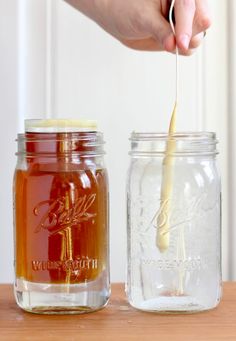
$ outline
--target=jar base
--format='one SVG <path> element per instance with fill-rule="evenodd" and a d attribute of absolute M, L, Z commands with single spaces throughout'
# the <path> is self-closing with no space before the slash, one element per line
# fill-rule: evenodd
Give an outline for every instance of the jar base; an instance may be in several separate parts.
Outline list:
<path fill-rule="evenodd" d="M 177 313 L 186 314 L 191 314 L 206 311 L 213 309 L 218 305 L 219 301 L 218 300 L 214 306 L 205 306 L 196 300 L 191 297 L 186 296 L 184 297 L 160 297 L 141 302 L 137 303 L 131 301 L 130 304 L 136 309 L 148 312 L 154 312 L 162 314 L 179 314 Z"/>
<path fill-rule="evenodd" d="M 28 312 L 39 314 L 80 314 L 94 312 L 106 306 L 110 295 L 110 289 L 109 285 L 101 289 L 101 278 L 94 281 L 78 284 L 59 284 L 35 283 L 19 279 L 16 280 L 14 289 L 16 301 L 19 307 Z"/>

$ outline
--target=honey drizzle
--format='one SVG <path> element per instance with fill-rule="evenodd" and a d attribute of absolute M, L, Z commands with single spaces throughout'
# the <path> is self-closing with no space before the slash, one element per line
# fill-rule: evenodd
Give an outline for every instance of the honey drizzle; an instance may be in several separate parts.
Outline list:
<path fill-rule="evenodd" d="M 167 142 L 166 155 L 163 160 L 162 169 L 161 199 L 160 202 L 161 207 L 160 212 L 161 210 L 163 218 L 160 224 L 159 218 L 157 224 L 158 228 L 157 229 L 157 233 L 156 244 L 160 252 L 165 252 L 169 247 L 170 231 L 169 233 L 170 225 L 170 209 L 171 199 L 173 187 L 173 171 L 174 159 L 172 155 L 176 149 L 176 145 L 175 140 L 171 139 L 171 134 L 173 134 L 175 130 L 176 113 L 177 109 L 177 104 L 175 103 L 174 109 L 172 115 L 170 124 L 168 141 Z"/>
<path fill-rule="evenodd" d="M 173 182 L 173 169 L 174 159 L 172 154 L 175 152 L 176 146 L 175 140 L 171 137 L 176 131 L 176 125 L 177 107 L 178 99 L 179 77 L 179 57 L 178 48 L 176 45 L 176 86 L 175 103 L 173 111 L 171 117 L 169 128 L 165 156 L 163 160 L 162 173 L 161 197 L 160 201 L 161 209 L 163 219 L 161 224 L 158 218 L 157 227 L 156 244 L 160 252 L 165 252 L 169 247 L 170 231 L 169 233 L 170 223 L 170 203 L 172 194 Z M 169 13 L 169 20 L 172 30 L 175 36 L 175 30 L 172 17 L 174 8 L 175 0 L 172 0 Z"/>
<path fill-rule="evenodd" d="M 172 113 L 169 127 L 167 144 L 166 149 L 166 154 L 163 160 L 162 175 L 161 198 L 160 203 L 164 218 L 162 225 L 157 220 L 157 231 L 156 244 L 160 252 L 164 252 L 169 249 L 170 235 L 170 218 L 171 200 L 173 188 L 174 163 L 174 159 L 173 155 L 176 149 L 176 142 L 172 135 L 176 133 L 176 121 L 178 100 L 179 80 L 179 55 L 178 48 L 176 45 L 176 86 L 175 103 L 174 108 Z M 184 227 L 180 226 L 177 244 L 177 254 L 175 258 L 185 260 L 186 258 L 186 253 L 184 233 Z M 178 279 L 177 288 L 175 292 L 176 295 L 183 295 L 184 289 L 185 269 L 178 269 Z M 175 0 L 172 0 L 169 13 L 169 20 L 172 30 L 175 36 L 175 29 L 172 16 L 175 3 Z"/>

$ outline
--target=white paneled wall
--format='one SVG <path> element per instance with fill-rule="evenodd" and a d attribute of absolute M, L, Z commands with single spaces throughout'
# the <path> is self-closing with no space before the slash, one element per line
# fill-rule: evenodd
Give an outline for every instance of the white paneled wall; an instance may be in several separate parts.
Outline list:
<path fill-rule="evenodd" d="M 0 64 L 0 104 L 1 108 L 0 119 L 0 127 L 1 131 L 0 138 L 1 151 L 0 194 L 0 246 L 0 282 L 7 282 L 12 280 L 13 276 L 13 230 L 12 207 L 12 182 L 15 160 L 14 152 L 15 152 L 15 140 L 17 129 L 17 59 L 18 55 L 17 46 L 17 0 L 0 0 Z"/>
<path fill-rule="evenodd" d="M 20 0 L 18 3 L 18 59 L 19 77 L 18 81 L 19 85 L 19 99 L 18 116 L 20 117 L 19 126 L 19 130 L 23 131 L 24 118 L 44 117 L 47 113 L 47 103 L 49 102 L 48 93 L 48 69 L 48 31 L 49 31 L 47 14 L 49 1 L 44 0 L 40 1 Z"/>
<path fill-rule="evenodd" d="M 228 56 L 227 63 L 229 72 L 228 87 L 228 113 L 229 111 L 228 120 L 229 124 L 228 125 L 228 178 L 229 190 L 228 194 L 229 236 L 229 242 L 228 247 L 229 251 L 228 255 L 229 269 L 229 274 L 231 278 L 236 278 L 236 227 L 236 212 L 235 208 L 236 198 L 236 139 L 236 117 L 235 119 L 236 111 L 236 4 L 235 0 L 229 0 L 228 14 L 229 18 L 228 23 L 228 40 L 229 44 L 228 49 Z"/>
<path fill-rule="evenodd" d="M 228 278 L 230 271 L 230 261 L 232 253 L 232 249 L 230 245 L 231 236 L 231 224 L 229 204 L 229 194 L 231 190 L 231 184 L 229 178 L 229 171 L 231 168 L 231 163 L 229 157 L 229 130 L 231 125 L 228 105 L 229 101 L 228 90 L 228 81 L 231 71 L 228 67 L 228 50 L 229 46 L 228 37 L 229 32 L 228 21 L 229 10 L 228 3 L 232 0 L 226 1 L 219 1 L 209 0 L 212 10 L 213 24 L 207 35 L 206 43 L 204 47 L 203 60 L 203 80 L 202 87 L 204 95 L 203 112 L 203 122 L 202 129 L 207 130 L 216 131 L 219 141 L 219 163 L 221 171 L 222 181 L 222 230 L 223 260 L 223 273 L 225 278 Z M 231 278 L 236 278 L 236 273 Z M 233 262 L 236 263 L 236 257 Z"/>
<path fill-rule="evenodd" d="M 107 155 L 106 159 L 110 177 L 111 203 L 111 272 L 113 281 L 125 281 L 126 233 L 126 221 L 125 194 L 126 172 L 128 165 L 129 135 L 132 130 L 151 131 L 167 131 L 168 123 L 174 100 L 175 62 L 174 56 L 163 53 L 148 53 L 133 51 L 121 45 L 91 21 L 61 0 L 27 0 L 13 1 L 1 0 L 0 5 L 0 18 L 12 10 L 18 18 L 18 42 L 11 39 L 10 45 L 8 37 L 15 32 L 12 26 L 8 33 L 3 34 L 1 29 L 0 44 L 7 43 L 6 49 L 12 58 L 0 64 L 0 72 L 12 69 L 12 74 L 7 78 L 12 87 L 12 99 L 10 89 L 5 86 L 1 76 L 0 85 L 8 95 L 4 97 L 3 110 L 7 115 L 1 115 L 2 122 L 9 127 L 9 134 L 4 136 L 11 147 L 5 154 L 3 170 L 7 176 L 8 188 L 11 182 L 11 172 L 14 162 L 13 150 L 14 146 L 13 140 L 16 132 L 16 123 L 19 119 L 18 129 L 23 129 L 23 117 L 56 117 L 89 118 L 98 120 L 100 129 L 105 133 Z M 216 21 L 202 48 L 191 58 L 181 58 L 180 107 L 178 119 L 178 130 L 216 130 L 221 140 L 221 166 L 223 171 L 224 215 L 224 275 L 228 276 L 228 252 L 229 248 L 227 222 L 228 213 L 227 196 L 228 152 L 227 79 L 227 45 L 226 34 L 227 12 L 227 2 L 217 2 L 210 0 Z M 5 194 L 1 194 L 1 200 L 3 239 L 0 239 L 0 252 L 8 257 L 3 264 L 4 271 L 0 275 L 0 282 L 12 280 L 12 239 L 11 196 L 5 183 L 3 183 L 4 192 L 8 191 L 6 201 Z M 221 27 L 217 24 L 219 17 L 221 21 Z M 6 28 L 11 23 L 5 22 Z M 18 71 L 16 67 L 18 59 Z"/>

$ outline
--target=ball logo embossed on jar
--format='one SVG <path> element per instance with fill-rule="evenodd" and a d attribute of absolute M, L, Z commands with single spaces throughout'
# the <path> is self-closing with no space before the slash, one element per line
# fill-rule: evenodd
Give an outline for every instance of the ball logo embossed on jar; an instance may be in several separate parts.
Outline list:
<path fill-rule="evenodd" d="M 85 195 L 81 197 L 74 203 L 72 207 L 68 208 L 67 205 L 67 199 L 64 197 L 54 200 L 48 200 L 41 202 L 35 207 L 33 211 L 35 216 L 42 216 L 40 222 L 35 230 L 36 233 L 43 229 L 48 230 L 53 233 L 58 232 L 62 230 L 67 227 L 71 227 L 83 221 L 91 219 L 97 215 L 96 213 L 89 213 L 88 211 L 91 206 L 94 202 L 96 198 L 96 194 L 89 195 Z"/>

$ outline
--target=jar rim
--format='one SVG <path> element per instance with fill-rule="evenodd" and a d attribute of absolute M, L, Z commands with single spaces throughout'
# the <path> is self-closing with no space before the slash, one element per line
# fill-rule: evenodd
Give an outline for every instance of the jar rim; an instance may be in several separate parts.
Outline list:
<path fill-rule="evenodd" d="M 57 132 L 29 132 L 21 133 L 17 134 L 17 139 L 15 140 L 16 142 L 20 141 L 45 142 L 51 142 L 49 141 L 58 142 L 68 140 L 72 141 L 76 140 L 80 140 L 83 141 L 90 140 L 92 136 L 93 137 L 97 139 L 102 144 L 104 144 L 103 137 L 103 133 L 98 131 L 93 131 L 89 130 L 91 131 L 75 131 L 67 132 L 63 131 Z"/>
<path fill-rule="evenodd" d="M 104 148 L 105 142 L 103 138 L 103 133 L 95 131 L 88 132 L 46 132 L 42 133 L 30 132 L 23 133 L 18 134 L 16 140 L 18 148 L 16 155 L 27 155 L 27 157 L 38 157 L 43 156 L 48 157 L 57 155 L 68 155 L 95 156 L 104 155 L 105 153 Z"/>
<path fill-rule="evenodd" d="M 216 148 L 218 141 L 216 137 L 216 133 L 203 131 L 204 132 L 178 132 L 173 134 L 152 132 L 145 133 L 136 132 L 132 132 L 130 139 L 131 143 L 131 150 L 129 155 L 136 157 L 164 156 L 168 154 L 168 156 L 192 156 L 197 155 L 201 156 L 206 155 L 217 155 L 218 151 Z M 171 148 L 168 147 L 171 142 Z"/>
<path fill-rule="evenodd" d="M 144 141 L 161 140 L 165 141 L 170 139 L 171 140 L 200 140 L 198 141 L 205 140 L 215 140 L 215 143 L 219 142 L 218 141 L 216 137 L 216 133 L 214 132 L 203 131 L 195 132 L 190 132 L 192 131 L 186 132 L 177 132 L 173 134 L 170 134 L 162 132 L 137 132 L 133 131 L 131 134 L 130 140 L 133 141 Z"/>

